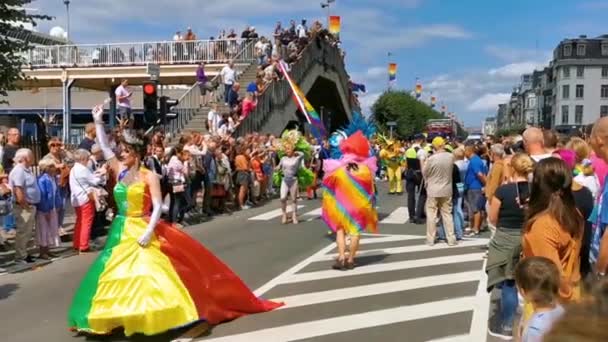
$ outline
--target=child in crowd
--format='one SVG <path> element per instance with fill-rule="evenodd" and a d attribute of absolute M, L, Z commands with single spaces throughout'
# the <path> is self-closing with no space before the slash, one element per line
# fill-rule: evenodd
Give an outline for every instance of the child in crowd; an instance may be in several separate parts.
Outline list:
<path fill-rule="evenodd" d="M 591 192 L 595 199 L 600 188 L 600 183 L 593 166 L 591 160 L 587 159 L 584 159 L 578 168 L 579 172 L 574 178 L 574 181 L 588 188 Z"/>
<path fill-rule="evenodd" d="M 515 270 L 515 279 L 519 291 L 526 301 L 532 305 L 533 311 L 531 317 L 520 325 L 521 337 L 521 342 L 541 342 L 545 334 L 550 330 L 552 326 L 564 313 L 564 309 L 558 302 L 558 295 L 560 283 L 560 273 L 558 268 L 550 259 L 543 257 L 528 257 L 519 262 Z"/>

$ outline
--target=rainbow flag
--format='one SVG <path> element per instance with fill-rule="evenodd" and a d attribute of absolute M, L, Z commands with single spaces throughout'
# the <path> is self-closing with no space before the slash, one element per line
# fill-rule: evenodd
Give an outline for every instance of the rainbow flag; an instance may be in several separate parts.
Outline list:
<path fill-rule="evenodd" d="M 417 82 L 415 89 L 416 98 L 419 98 L 421 96 L 423 88 L 421 83 Z"/>
<path fill-rule="evenodd" d="M 434 108 L 436 104 L 436 98 L 435 96 L 431 96 L 431 101 L 430 99 L 431 105 L 431 107 Z"/>
<path fill-rule="evenodd" d="M 389 77 L 389 81 L 394 81 L 396 80 L 397 70 L 397 64 L 395 63 L 389 63 L 388 71 Z"/>
<path fill-rule="evenodd" d="M 337 35 L 340 33 L 341 25 L 341 17 L 339 16 L 330 16 L 329 19 L 329 32 L 333 34 Z"/>
<path fill-rule="evenodd" d="M 318 138 L 326 135 L 326 130 L 320 116 L 319 115 L 314 108 L 306 98 L 304 94 L 300 88 L 294 82 L 289 75 L 288 70 L 288 66 L 285 62 L 281 60 L 278 64 L 280 70 L 283 74 L 288 82 L 293 92 L 293 97 L 296 104 L 307 120 L 308 123 L 313 126 L 317 130 L 313 130 L 313 134 Z"/>

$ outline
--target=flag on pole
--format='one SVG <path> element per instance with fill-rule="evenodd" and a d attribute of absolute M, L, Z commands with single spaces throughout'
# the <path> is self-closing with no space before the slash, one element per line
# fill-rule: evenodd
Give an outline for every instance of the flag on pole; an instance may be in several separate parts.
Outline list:
<path fill-rule="evenodd" d="M 326 130 L 320 116 L 319 115 L 306 98 L 302 91 L 291 78 L 288 72 L 288 66 L 282 59 L 278 64 L 280 70 L 289 84 L 293 92 L 293 98 L 297 106 L 303 114 L 309 124 L 313 126 L 313 133 L 317 139 L 319 139 L 326 136 Z"/>
<path fill-rule="evenodd" d="M 397 64 L 395 63 L 389 63 L 388 71 L 389 77 L 389 81 L 391 81 L 391 82 L 396 80 L 397 68 Z"/>
<path fill-rule="evenodd" d="M 339 35 L 341 27 L 341 17 L 339 16 L 330 16 L 329 19 L 329 32 L 336 35 Z"/>
<path fill-rule="evenodd" d="M 415 93 L 417 99 L 420 98 L 423 90 L 422 84 L 420 83 L 418 79 L 416 80 Z"/>
<path fill-rule="evenodd" d="M 436 104 L 436 98 L 435 96 L 431 96 L 430 102 L 431 108 L 434 108 Z"/>
<path fill-rule="evenodd" d="M 446 105 L 442 105 L 441 110 L 441 114 L 445 116 L 446 110 L 447 112 L 447 107 Z"/>

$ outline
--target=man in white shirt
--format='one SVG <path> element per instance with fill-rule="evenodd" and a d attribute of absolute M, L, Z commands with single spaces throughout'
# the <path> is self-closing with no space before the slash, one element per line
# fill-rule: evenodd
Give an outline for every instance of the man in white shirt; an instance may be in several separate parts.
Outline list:
<path fill-rule="evenodd" d="M 526 151 L 535 162 L 551 157 L 552 155 L 547 152 L 544 145 L 544 138 L 542 130 L 536 127 L 530 127 L 524 131 L 523 135 L 524 145 Z"/>
<path fill-rule="evenodd" d="M 228 65 L 227 65 L 221 70 L 220 75 L 224 84 L 225 88 L 224 96 L 225 104 L 228 105 L 230 91 L 233 85 L 236 81 L 236 71 L 234 68 L 234 62 L 230 61 Z"/>
<path fill-rule="evenodd" d="M 132 114 L 130 99 L 132 95 L 128 88 L 128 79 L 123 79 L 119 87 L 116 88 L 115 92 L 118 109 L 118 115 L 121 120 L 129 119 L 131 122 L 131 112 Z"/>
<path fill-rule="evenodd" d="M 307 32 L 306 21 L 304 18 L 301 22 L 301 24 L 297 26 L 296 31 L 299 39 L 300 38 L 306 38 L 307 36 Z"/>
<path fill-rule="evenodd" d="M 76 223 L 74 229 L 73 247 L 80 252 L 89 251 L 90 247 L 89 243 L 92 227 L 96 212 L 96 207 L 94 197 L 94 187 L 98 186 L 103 183 L 103 179 L 92 172 L 88 169 L 87 164 L 91 153 L 83 149 L 78 149 L 74 154 L 75 163 L 69 174 L 69 182 L 71 194 L 71 203 L 75 210 L 76 214 Z"/>
<path fill-rule="evenodd" d="M 180 31 L 177 31 L 173 38 L 173 41 L 182 41 L 183 39 L 183 38 Z"/>
<path fill-rule="evenodd" d="M 208 114 L 208 121 L 209 133 L 212 135 L 216 135 L 218 134 L 219 124 L 222 118 L 220 114 L 218 112 L 218 107 L 217 103 L 214 103 L 211 108 L 211 109 Z"/>

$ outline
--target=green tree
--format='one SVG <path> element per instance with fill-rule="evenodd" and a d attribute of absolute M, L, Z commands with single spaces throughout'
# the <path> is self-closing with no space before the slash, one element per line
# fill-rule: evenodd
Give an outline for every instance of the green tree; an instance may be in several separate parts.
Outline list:
<path fill-rule="evenodd" d="M 48 20 L 52 18 L 45 15 L 34 15 L 26 13 L 24 7 L 32 2 L 32 0 L 3 0 L 0 4 L 0 103 L 7 102 L 2 98 L 7 96 L 7 90 L 16 90 L 16 82 L 24 78 L 21 68 L 24 63 L 23 55 L 30 47 L 29 42 L 10 38 L 12 34 L 24 30 L 24 24 L 30 24 L 35 26 L 39 20 Z"/>
<path fill-rule="evenodd" d="M 423 131 L 428 119 L 442 118 L 441 114 L 431 108 L 426 104 L 417 100 L 405 91 L 385 91 L 378 99 L 372 107 L 376 122 L 380 130 L 388 132 L 387 122 L 395 121 L 397 124 L 393 133 L 398 137 L 403 138 Z"/>

